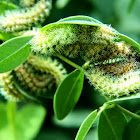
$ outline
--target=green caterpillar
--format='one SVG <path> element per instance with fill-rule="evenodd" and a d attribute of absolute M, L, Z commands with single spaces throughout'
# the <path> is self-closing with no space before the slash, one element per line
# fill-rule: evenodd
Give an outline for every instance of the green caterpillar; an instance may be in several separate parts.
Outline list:
<path fill-rule="evenodd" d="M 90 62 L 90 67 L 87 68 L 86 72 L 87 77 L 94 86 L 101 91 L 101 93 L 105 94 L 112 97 L 117 97 L 130 94 L 139 91 L 140 83 L 140 71 L 139 73 L 140 64 L 138 60 L 139 56 L 139 44 L 134 41 L 126 36 L 121 34 L 111 27 L 100 22 L 92 18 L 85 16 L 76 16 L 74 17 L 70 17 L 48 25 L 42 28 L 41 30 L 30 42 L 31 47 L 34 52 L 48 55 L 55 55 L 60 54 L 69 58 L 83 59 L 85 62 Z"/>

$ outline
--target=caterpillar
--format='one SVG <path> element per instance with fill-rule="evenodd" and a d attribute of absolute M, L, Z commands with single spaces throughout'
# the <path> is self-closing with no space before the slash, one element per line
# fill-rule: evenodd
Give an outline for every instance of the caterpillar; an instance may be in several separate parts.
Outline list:
<path fill-rule="evenodd" d="M 46 31 L 41 32 L 36 36 L 34 38 L 30 43 L 32 47 L 32 50 L 35 52 L 45 53 L 48 52 L 48 54 L 60 53 L 63 55 L 68 56 L 74 58 L 80 54 L 80 55 L 83 59 L 85 56 L 85 52 L 88 53 L 86 56 L 86 57 L 90 57 L 89 54 L 90 53 L 89 49 L 91 49 L 95 46 L 97 51 L 95 53 L 95 48 L 94 50 L 95 54 L 100 53 L 102 48 L 103 49 L 104 49 L 108 46 L 112 47 L 114 43 L 115 37 L 112 36 L 108 34 L 109 35 L 104 34 L 104 32 L 101 33 L 98 31 L 103 30 L 101 29 L 105 27 L 98 27 L 82 25 L 69 25 L 65 24 L 67 25 L 58 25 L 58 26 L 53 28 Z M 112 29 L 110 32 L 113 34 L 114 34 L 115 30 Z M 105 51 L 108 53 L 108 50 Z M 81 53 L 83 53 L 84 51 L 84 54 Z M 100 49 L 99 47 L 100 45 Z M 98 47 L 98 51 L 97 49 Z"/>
<path fill-rule="evenodd" d="M 130 45 L 124 42 L 115 42 L 115 46 L 116 47 L 112 48 L 113 56 L 109 57 L 105 57 L 107 58 L 103 61 L 98 61 L 100 62 L 96 63 L 91 67 L 87 70 L 88 75 L 87 77 L 92 85 L 94 85 L 96 89 L 98 89 L 101 93 L 106 95 L 112 98 L 117 98 L 121 96 L 128 95 L 138 92 L 140 87 L 140 62 L 136 60 L 139 56 L 138 52 L 133 50 Z"/>
<path fill-rule="evenodd" d="M 49 57 L 46 59 L 31 54 L 27 60 L 27 61 L 22 64 L 16 68 L 12 71 L 8 72 L 5 77 L 5 73 L 3 74 L 1 74 L 1 78 L 0 78 L 2 82 L 0 84 L 2 86 L 1 91 L 2 95 L 4 95 L 6 99 L 14 101 L 20 101 L 25 99 L 24 97 L 16 88 L 14 79 L 16 79 L 16 80 L 18 84 L 22 89 L 22 90 L 26 91 L 27 94 L 34 97 L 44 96 L 49 93 L 47 92 L 54 91 L 60 83 L 65 77 L 66 75 L 66 71 L 62 65 L 56 60 L 57 59 L 53 60 Z"/>
<path fill-rule="evenodd" d="M 90 61 L 91 65 L 86 71 L 87 77 L 92 85 L 93 85 L 104 94 L 110 96 L 115 97 L 119 97 L 124 95 L 128 95 L 135 92 L 139 90 L 140 84 L 140 75 L 139 71 L 140 65 L 138 60 L 139 54 L 137 50 L 130 44 L 124 41 L 125 40 L 120 40 L 120 34 L 114 29 L 110 26 L 103 24 L 92 25 L 85 22 L 85 24 L 81 24 L 83 21 L 78 22 L 74 20 L 76 19 L 77 21 L 79 17 L 72 17 L 73 21 L 65 19 L 52 24 L 47 26 L 38 33 L 30 42 L 31 47 L 33 52 L 36 52 L 41 54 L 54 55 L 60 54 L 69 58 L 83 59 L 86 62 Z M 87 18 L 89 17 L 82 16 L 82 18 Z M 91 17 L 89 20 L 91 21 Z"/>
<path fill-rule="evenodd" d="M 25 98 L 15 86 L 13 80 L 12 81 L 13 77 L 12 71 L 9 71 L 9 72 L 1 74 L 0 75 L 0 84 L 1 86 L 0 91 L 1 95 L 3 95 L 7 100 L 16 102 L 25 100 Z"/>
<path fill-rule="evenodd" d="M 51 7 L 51 0 L 40 0 L 32 6 L 28 8 L 25 8 L 13 10 L 12 11 L 6 10 L 5 15 L 0 15 L 0 31 L 3 32 L 7 32 L 5 33 L 12 32 L 18 32 L 31 29 L 31 27 L 38 25 L 38 23 L 42 23 L 49 14 Z M 21 1 L 25 3 L 25 0 Z M 30 0 L 29 2 L 31 2 Z"/>
<path fill-rule="evenodd" d="M 116 37 L 115 36 L 116 31 L 112 28 L 110 30 L 107 28 L 111 28 L 105 25 L 100 27 L 81 25 L 60 25 L 58 26 L 53 28 L 46 31 L 41 32 L 37 35 L 30 41 L 30 45 L 32 46 L 32 50 L 35 52 L 43 53 L 44 54 L 46 53 L 51 55 L 55 55 L 56 52 L 69 57 L 72 58 L 80 57 L 79 56 L 86 61 L 88 60 L 92 60 L 95 62 L 102 61 L 107 58 L 121 57 L 126 57 L 129 55 L 134 55 L 132 51 L 130 45 L 122 45 L 125 43 L 121 42 L 115 42 Z M 105 28 L 106 29 L 108 30 L 106 32 Z"/>
<path fill-rule="evenodd" d="M 36 0 L 21 0 L 20 3 L 21 7 L 30 7 L 34 5 L 35 1 Z"/>
<path fill-rule="evenodd" d="M 133 59 L 131 59 L 125 61 L 113 63 L 107 63 L 103 65 L 100 64 L 93 67 L 88 71 L 89 76 L 88 78 L 91 84 L 93 85 L 102 93 L 110 97 L 114 97 L 114 98 L 125 95 L 129 95 L 138 91 L 139 91 L 140 85 L 140 73 L 139 69 L 140 67 L 140 63 Z"/>

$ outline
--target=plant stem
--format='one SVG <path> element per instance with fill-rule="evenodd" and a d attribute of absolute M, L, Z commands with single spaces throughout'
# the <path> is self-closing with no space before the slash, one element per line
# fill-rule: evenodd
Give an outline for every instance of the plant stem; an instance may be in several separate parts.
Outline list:
<path fill-rule="evenodd" d="M 86 75 L 87 75 L 84 69 L 80 66 L 71 61 L 65 57 L 59 54 L 55 54 L 56 56 L 60 58 L 60 59 L 64 61 L 70 65 L 84 73 Z"/>
<path fill-rule="evenodd" d="M 128 110 L 124 108 L 119 105 L 116 104 L 116 107 L 123 113 L 129 116 L 130 116 L 135 119 L 139 119 L 140 121 L 140 116 L 136 114 L 131 112 Z"/>

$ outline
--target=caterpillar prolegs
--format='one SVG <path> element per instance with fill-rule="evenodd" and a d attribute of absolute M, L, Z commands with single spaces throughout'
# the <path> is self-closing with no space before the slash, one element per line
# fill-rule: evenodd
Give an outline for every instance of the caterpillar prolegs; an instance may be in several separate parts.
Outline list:
<path fill-rule="evenodd" d="M 76 17 L 72 17 L 64 19 L 46 26 L 29 42 L 31 46 L 33 51 L 38 53 L 50 55 L 55 55 L 60 54 L 66 57 L 71 58 L 82 59 L 86 62 L 90 62 L 90 66 L 86 70 L 86 74 L 91 84 L 92 84 L 103 93 L 111 97 L 117 97 L 130 94 L 139 91 L 140 85 L 140 73 L 139 71 L 140 67 L 138 47 L 136 50 L 136 43 L 130 39 L 123 35 L 117 32 L 116 30 L 109 26 L 97 21 L 97 20 L 92 19 L 85 16 L 78 16 Z M 87 19 L 82 21 L 80 18 Z"/>

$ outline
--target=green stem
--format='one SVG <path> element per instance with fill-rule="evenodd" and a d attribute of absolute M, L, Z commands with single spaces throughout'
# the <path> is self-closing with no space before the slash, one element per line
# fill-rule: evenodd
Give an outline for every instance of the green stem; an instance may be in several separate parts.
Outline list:
<path fill-rule="evenodd" d="M 140 121 L 140 116 L 136 114 L 131 112 L 128 110 L 124 108 L 119 105 L 116 104 L 116 107 L 123 113 L 129 116 L 130 116 L 135 119 L 139 119 Z"/>
<path fill-rule="evenodd" d="M 103 95 L 105 99 L 105 100 L 109 102 L 110 100 L 107 96 L 103 94 Z"/>
<path fill-rule="evenodd" d="M 100 107 L 98 113 L 99 116 L 105 109 L 108 109 L 113 108 L 117 105 L 113 103 L 109 103 L 107 102 L 103 104 L 104 105 Z"/>
<path fill-rule="evenodd" d="M 64 61 L 70 65 L 84 73 L 86 75 L 87 75 L 85 70 L 81 67 L 68 59 L 65 57 L 59 54 L 55 54 L 56 56 L 60 58 L 60 59 Z"/>

